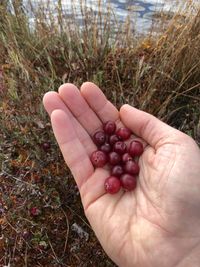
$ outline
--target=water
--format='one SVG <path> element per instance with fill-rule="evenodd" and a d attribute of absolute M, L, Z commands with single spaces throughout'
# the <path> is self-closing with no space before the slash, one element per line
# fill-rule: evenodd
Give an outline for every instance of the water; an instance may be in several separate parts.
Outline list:
<path fill-rule="evenodd" d="M 184 0 L 108 0 L 102 0 L 102 11 L 105 15 L 108 9 L 107 7 L 108 1 L 110 4 L 110 6 L 116 16 L 117 20 L 120 22 L 125 22 L 128 16 L 129 21 L 133 23 L 136 30 L 140 32 L 144 32 L 148 30 L 151 25 L 152 20 L 152 16 L 155 12 L 160 10 L 167 11 L 175 11 L 179 8 L 182 3 L 183 6 Z M 77 20 L 81 19 L 81 15 L 80 0 L 72 0 L 74 1 L 66 0 L 61 0 L 63 10 L 65 14 L 70 16 L 71 11 L 74 6 L 76 8 Z M 41 5 L 45 5 L 48 10 L 50 8 L 56 16 L 58 0 L 32 0 L 31 2 L 35 8 Z M 87 0 L 85 3 L 86 7 L 94 12 L 98 12 L 98 0 Z M 31 15 L 30 8 L 28 4 L 28 0 L 24 0 L 24 6 L 29 14 L 30 20 L 34 24 L 34 17 L 32 13 Z M 48 1 L 48 8 L 47 6 Z"/>

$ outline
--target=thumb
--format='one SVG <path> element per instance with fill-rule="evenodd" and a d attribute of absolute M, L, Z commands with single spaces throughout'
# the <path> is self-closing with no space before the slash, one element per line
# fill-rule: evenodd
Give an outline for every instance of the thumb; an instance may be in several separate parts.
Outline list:
<path fill-rule="evenodd" d="M 166 139 L 170 136 L 175 134 L 179 131 L 171 127 L 158 119 L 152 115 L 143 111 L 141 111 L 131 106 L 126 104 L 121 107 L 120 112 L 120 117 L 122 121 L 128 128 L 132 130 L 133 133 L 140 137 L 144 140 L 150 145 L 155 148 L 155 149 L 159 147 L 159 145 L 160 141 L 166 138 Z"/>

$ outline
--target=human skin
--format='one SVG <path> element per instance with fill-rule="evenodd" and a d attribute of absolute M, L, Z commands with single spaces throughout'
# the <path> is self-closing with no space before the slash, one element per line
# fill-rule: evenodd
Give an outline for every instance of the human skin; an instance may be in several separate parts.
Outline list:
<path fill-rule="evenodd" d="M 96 235 L 105 251 L 116 264 L 121 267 L 200 267 L 200 150 L 192 138 L 162 122 L 153 116 L 128 105 L 123 105 L 119 112 L 95 84 L 87 82 L 81 86 L 80 91 L 74 84 L 63 84 L 57 92 L 49 92 L 44 95 L 43 104 L 51 119 L 53 131 L 66 163 L 70 169 L 78 186 L 85 213 Z M 115 195 L 105 194 L 104 181 L 110 175 L 105 168 L 94 168 L 90 160 L 90 155 L 96 148 L 90 137 L 102 127 L 102 123 L 109 120 L 115 121 L 118 127 L 124 125 L 131 129 L 137 139 L 143 142 L 145 149 L 139 160 L 140 170 L 137 187 L 134 191 L 126 192 L 122 190 Z"/>

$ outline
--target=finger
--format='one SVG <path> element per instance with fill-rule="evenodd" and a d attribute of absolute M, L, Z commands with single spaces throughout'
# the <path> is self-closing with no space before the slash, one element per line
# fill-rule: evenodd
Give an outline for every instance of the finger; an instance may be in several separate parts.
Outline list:
<path fill-rule="evenodd" d="M 63 85 L 59 88 L 59 94 L 62 99 L 70 110 L 74 116 L 86 130 L 90 135 L 94 135 L 93 134 L 97 129 L 101 127 L 102 124 L 100 120 L 89 106 L 85 100 L 80 93 L 80 92 L 76 86 L 72 84 L 68 83 Z"/>
<path fill-rule="evenodd" d="M 124 126 L 120 119 L 119 114 L 119 112 L 115 106 L 110 102 L 99 88 L 99 87 L 94 84 L 90 82 L 85 82 L 81 87 L 81 93 L 90 106 L 103 122 L 105 122 L 109 120 L 117 122 L 116 123 L 118 128 Z M 132 135 L 134 136 L 132 136 L 134 140 L 138 140 L 143 143 L 144 147 L 148 144 L 136 136 Z"/>
<path fill-rule="evenodd" d="M 73 117 L 71 113 L 59 96 L 58 92 L 50 91 L 43 96 L 43 104 L 46 110 L 49 115 L 50 116 L 52 112 L 56 109 L 61 109 L 67 113 L 70 118 L 72 118 Z"/>
<path fill-rule="evenodd" d="M 110 102 L 99 88 L 98 86 L 97 86 L 93 83 L 89 82 L 85 82 L 81 87 L 81 93 L 83 97 L 84 97 L 88 104 L 94 112 L 95 112 L 102 122 L 105 122 L 109 120 L 114 121 L 118 121 L 119 119 L 119 112 L 115 106 Z"/>
<path fill-rule="evenodd" d="M 176 130 L 158 119 L 152 115 L 145 112 L 139 110 L 131 106 L 126 104 L 121 107 L 120 112 L 120 117 L 124 124 L 133 131 L 133 133 L 142 138 L 149 144 L 156 149 L 160 146 L 161 142 L 162 141 L 163 141 L 170 136 L 174 134 Z"/>
<path fill-rule="evenodd" d="M 51 121 L 54 133 L 59 146 L 63 155 L 65 161 L 72 173 L 79 188 L 85 183 L 88 178 L 93 174 L 94 170 L 93 166 L 85 149 L 77 136 L 76 132 L 74 129 L 72 122 L 67 114 L 62 110 L 54 110 L 51 114 Z"/>
<path fill-rule="evenodd" d="M 122 127 L 124 126 L 120 119 L 119 114 L 119 112 L 115 106 L 110 102 L 99 88 L 99 87 L 95 85 L 96 84 L 89 82 L 85 82 L 81 87 L 81 93 L 90 106 L 101 120 L 103 122 L 105 122 L 109 120 L 113 121 L 117 124 L 117 128 Z M 138 140 L 143 143 L 144 147 L 148 144 L 136 136 L 133 135 L 132 137 L 134 140 Z M 127 142 L 127 144 L 129 143 L 131 142 Z"/>
<path fill-rule="evenodd" d="M 50 117 L 51 115 L 51 114 L 54 110 L 59 109 L 64 111 L 72 121 L 73 125 L 79 139 L 85 148 L 88 154 L 90 155 L 96 148 L 96 147 L 85 129 L 84 129 L 74 117 L 70 111 L 61 99 L 58 93 L 51 91 L 45 94 L 43 98 L 43 104 Z"/>

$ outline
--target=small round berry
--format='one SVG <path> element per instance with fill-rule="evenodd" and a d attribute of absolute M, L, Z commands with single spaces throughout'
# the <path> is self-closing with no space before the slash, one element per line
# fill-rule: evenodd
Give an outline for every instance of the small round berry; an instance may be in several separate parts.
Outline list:
<path fill-rule="evenodd" d="M 126 173 L 136 175 L 138 174 L 140 169 L 139 170 L 139 166 L 138 163 L 132 160 L 133 161 L 127 161 L 125 164 L 124 169 Z"/>
<path fill-rule="evenodd" d="M 112 147 L 116 142 L 120 141 L 120 138 L 116 135 L 111 135 L 109 139 L 109 142 Z"/>
<path fill-rule="evenodd" d="M 129 174 L 123 174 L 120 178 L 121 184 L 124 189 L 128 191 L 134 190 L 136 187 L 137 181 L 135 177 Z"/>
<path fill-rule="evenodd" d="M 125 153 L 127 148 L 126 144 L 122 141 L 119 141 L 115 143 L 113 147 L 113 150 L 118 153 L 120 154 L 124 154 Z"/>
<path fill-rule="evenodd" d="M 92 163 L 95 167 L 102 167 L 107 163 L 108 159 L 106 154 L 102 151 L 96 150 L 98 151 L 95 151 L 92 153 L 90 158 Z"/>
<path fill-rule="evenodd" d="M 131 131 L 127 128 L 126 127 L 122 127 L 120 128 L 116 131 L 116 135 L 122 139 L 125 140 L 129 139 L 131 135 Z"/>
<path fill-rule="evenodd" d="M 114 134 L 116 129 L 116 124 L 115 123 L 111 121 L 107 121 L 103 126 L 103 128 L 104 132 L 110 135 Z"/>
<path fill-rule="evenodd" d="M 48 142 L 44 142 L 43 144 L 42 142 L 42 147 L 45 152 L 47 152 L 51 147 L 50 143 Z"/>
<path fill-rule="evenodd" d="M 119 192 L 120 188 L 121 188 L 121 184 L 120 180 L 116 177 L 115 176 L 111 176 L 106 179 L 104 184 L 105 190 L 107 193 L 114 194 L 118 192 Z"/>
<path fill-rule="evenodd" d="M 114 152 L 110 152 L 108 156 L 109 160 L 109 163 L 112 165 L 116 165 L 120 163 L 121 161 L 121 156 L 117 153 L 113 151 Z"/>
<path fill-rule="evenodd" d="M 30 231 L 26 230 L 25 229 L 22 233 L 22 237 L 26 240 L 30 239 L 32 237 L 32 233 Z"/>
<path fill-rule="evenodd" d="M 107 143 L 103 144 L 100 148 L 100 150 L 108 154 L 110 151 L 111 153 L 111 145 Z"/>
<path fill-rule="evenodd" d="M 122 155 L 122 160 L 124 163 L 128 161 L 133 160 L 133 159 L 130 155 L 129 153 L 126 153 Z"/>
<path fill-rule="evenodd" d="M 104 132 L 102 131 L 97 131 L 93 136 L 93 140 L 96 145 L 99 146 L 104 144 L 106 139 L 106 136 Z"/>
<path fill-rule="evenodd" d="M 138 141 L 132 141 L 129 146 L 128 151 L 131 156 L 140 156 L 143 152 L 144 151 L 142 143 Z"/>
<path fill-rule="evenodd" d="M 29 209 L 30 215 L 35 216 L 37 216 L 41 214 L 41 210 L 40 209 L 36 207 L 33 207 Z"/>
<path fill-rule="evenodd" d="M 116 165 L 112 168 L 111 173 L 112 176 L 120 177 L 124 172 L 124 171 L 121 165 Z"/>

